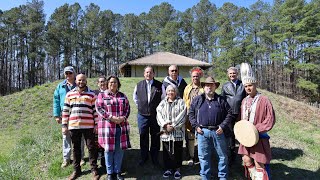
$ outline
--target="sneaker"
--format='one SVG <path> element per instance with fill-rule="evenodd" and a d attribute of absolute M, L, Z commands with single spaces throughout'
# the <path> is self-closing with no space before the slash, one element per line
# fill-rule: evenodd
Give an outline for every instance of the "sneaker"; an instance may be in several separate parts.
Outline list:
<path fill-rule="evenodd" d="M 68 166 L 69 164 L 70 166 L 70 160 L 66 159 L 65 158 L 62 164 L 61 163 L 61 168 L 64 168 Z"/>
<path fill-rule="evenodd" d="M 181 179 L 181 175 L 179 171 L 176 171 L 174 174 L 174 178 L 177 179 Z"/>
<path fill-rule="evenodd" d="M 80 166 L 82 166 L 86 164 L 86 161 L 83 159 L 81 159 L 80 164 Z"/>
<path fill-rule="evenodd" d="M 193 159 L 191 159 L 187 161 L 187 165 L 189 166 L 193 166 L 194 163 Z"/>
<path fill-rule="evenodd" d="M 172 176 L 172 172 L 170 170 L 166 170 L 163 175 L 164 178 L 168 178 L 171 174 Z"/>
<path fill-rule="evenodd" d="M 116 174 L 117 180 L 124 180 L 124 177 L 120 174 L 122 173 L 118 173 Z"/>
<path fill-rule="evenodd" d="M 107 180 L 114 180 L 113 174 L 108 174 L 107 176 Z"/>

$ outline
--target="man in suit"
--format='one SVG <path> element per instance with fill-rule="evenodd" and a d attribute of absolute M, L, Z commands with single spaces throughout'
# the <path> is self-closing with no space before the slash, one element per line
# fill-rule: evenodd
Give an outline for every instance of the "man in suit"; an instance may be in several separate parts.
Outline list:
<path fill-rule="evenodd" d="M 144 165 L 148 159 L 149 147 L 149 133 L 151 136 L 151 140 L 150 153 L 152 161 L 154 165 L 158 166 L 158 154 L 160 147 L 160 139 L 158 135 L 160 128 L 157 122 L 156 115 L 156 109 L 161 101 L 162 91 L 162 83 L 154 79 L 154 69 L 150 66 L 146 66 L 144 69 L 144 80 L 140 81 L 136 86 L 133 93 L 133 99 L 138 108 L 138 113 L 137 115 L 139 132 L 140 136 L 140 155 L 141 157 L 139 161 L 140 166 Z"/>

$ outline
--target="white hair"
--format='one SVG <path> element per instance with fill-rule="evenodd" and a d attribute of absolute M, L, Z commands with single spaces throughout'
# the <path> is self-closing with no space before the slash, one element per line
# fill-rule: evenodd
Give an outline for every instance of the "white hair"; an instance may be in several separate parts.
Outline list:
<path fill-rule="evenodd" d="M 238 69 L 235 67 L 229 67 L 227 70 L 228 74 L 230 70 L 231 71 L 236 71 L 234 72 L 238 73 Z"/>
<path fill-rule="evenodd" d="M 168 85 L 166 89 L 166 93 L 168 93 L 168 91 L 173 89 L 177 94 L 178 92 L 178 90 L 176 86 L 171 84 L 169 85 Z"/>

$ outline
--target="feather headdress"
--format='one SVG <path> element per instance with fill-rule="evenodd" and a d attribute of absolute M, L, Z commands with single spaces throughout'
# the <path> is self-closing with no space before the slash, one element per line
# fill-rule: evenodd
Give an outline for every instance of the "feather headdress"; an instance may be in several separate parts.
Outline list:
<path fill-rule="evenodd" d="M 250 65 L 251 64 L 245 63 L 241 63 L 240 67 L 241 79 L 243 84 L 252 83 L 256 83 L 256 79 L 253 71 Z"/>

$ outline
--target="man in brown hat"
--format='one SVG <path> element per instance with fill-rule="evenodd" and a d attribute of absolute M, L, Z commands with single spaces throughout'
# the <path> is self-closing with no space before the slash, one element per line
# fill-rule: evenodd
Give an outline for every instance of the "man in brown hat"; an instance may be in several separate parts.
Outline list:
<path fill-rule="evenodd" d="M 229 105 L 226 100 L 216 93 L 215 94 L 215 90 L 219 87 L 220 83 L 215 81 L 213 77 L 207 77 L 204 83 L 204 93 L 195 97 L 192 102 L 189 111 L 189 120 L 191 124 L 196 130 L 196 134 L 198 142 L 198 155 L 200 163 L 201 170 L 200 171 L 200 175 L 202 179 L 211 179 L 211 169 L 212 165 L 211 164 L 212 150 L 215 149 L 217 153 L 219 161 L 218 166 L 218 177 L 220 180 L 228 178 L 228 164 L 227 147 L 226 134 L 230 134 L 229 124 L 235 118 Z"/>

